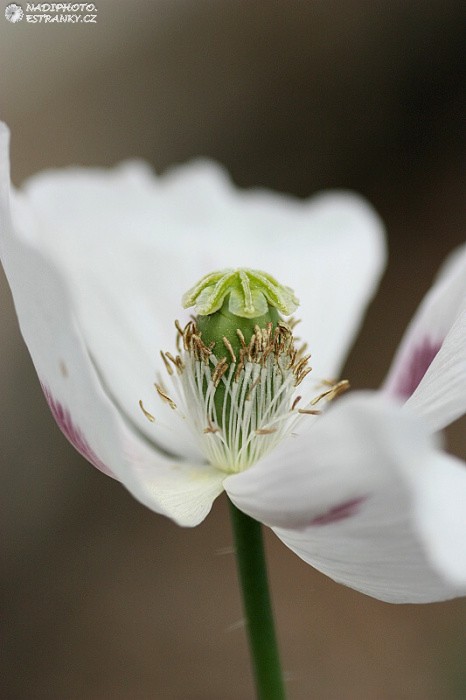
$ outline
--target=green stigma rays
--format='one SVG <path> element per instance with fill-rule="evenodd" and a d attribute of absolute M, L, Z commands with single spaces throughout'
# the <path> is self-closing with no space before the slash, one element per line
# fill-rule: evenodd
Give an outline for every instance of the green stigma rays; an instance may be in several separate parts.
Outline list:
<path fill-rule="evenodd" d="M 183 296 L 182 302 L 184 308 L 195 306 L 196 313 L 202 316 L 208 316 L 220 310 L 228 296 L 228 311 L 235 316 L 248 319 L 255 319 L 265 316 L 269 311 L 270 307 L 285 315 L 292 315 L 300 303 L 290 288 L 282 285 L 272 276 L 264 272 L 247 268 L 241 268 L 233 269 L 229 268 L 206 275 Z"/>

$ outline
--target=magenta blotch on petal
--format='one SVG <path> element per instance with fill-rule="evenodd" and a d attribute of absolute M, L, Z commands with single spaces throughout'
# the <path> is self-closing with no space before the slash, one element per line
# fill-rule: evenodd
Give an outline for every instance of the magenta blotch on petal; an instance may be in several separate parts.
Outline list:
<path fill-rule="evenodd" d="M 401 369 L 394 390 L 394 395 L 402 399 L 406 400 L 414 393 L 441 347 L 442 343 L 432 341 L 426 337 L 421 344 L 414 348 L 407 361 L 405 367 Z"/>
<path fill-rule="evenodd" d="M 107 475 L 115 478 L 112 472 L 97 456 L 88 443 L 81 430 L 74 424 L 69 410 L 53 397 L 48 387 L 41 383 L 42 389 L 52 414 L 57 424 L 62 432 L 69 441 L 81 455 L 98 469 Z"/>
<path fill-rule="evenodd" d="M 322 526 L 338 522 L 355 515 L 359 512 L 359 507 L 366 499 L 366 497 L 359 497 L 347 501 L 332 508 L 325 513 L 312 519 L 309 525 L 312 526 Z"/>

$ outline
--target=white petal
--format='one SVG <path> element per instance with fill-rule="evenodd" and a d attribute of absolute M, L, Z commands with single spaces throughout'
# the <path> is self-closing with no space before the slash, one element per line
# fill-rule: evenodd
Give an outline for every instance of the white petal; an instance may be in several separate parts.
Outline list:
<path fill-rule="evenodd" d="M 397 353 L 383 388 L 389 394 L 409 401 L 410 409 L 426 417 L 434 430 L 441 429 L 464 413 L 466 408 L 466 245 L 448 259 L 435 283 L 424 299 L 409 326 Z"/>
<path fill-rule="evenodd" d="M 445 454 L 437 454 L 425 464 L 423 469 L 409 475 L 416 490 L 416 501 L 415 506 L 417 527 L 432 560 L 443 574 L 458 585 L 466 587 L 466 548 L 465 544 L 466 522 L 466 463 L 452 456 Z"/>
<path fill-rule="evenodd" d="M 466 300 L 456 319 L 442 344 L 440 349 L 429 366 L 417 388 L 407 401 L 406 407 L 423 417 L 428 423 L 433 431 L 440 430 L 466 413 Z"/>
<path fill-rule="evenodd" d="M 141 164 L 128 164 L 114 170 L 78 169 L 45 173 L 29 180 L 24 189 L 36 228 L 27 232 L 55 262 L 69 282 L 85 340 L 111 394 L 133 423 L 152 440 L 153 432 L 136 404 L 139 398 L 164 423 L 171 424 L 170 410 L 151 393 L 156 370 L 161 368 L 159 349 L 170 350 L 174 345 L 173 320 L 181 316 L 181 295 L 203 275 L 219 268 L 244 266 L 264 269 L 295 289 L 302 302 L 300 332 L 313 353 L 314 377 L 331 378 L 337 374 L 367 303 L 374 290 L 385 258 L 381 223 L 367 204 L 349 193 L 321 195 L 304 202 L 291 197 L 264 192 L 236 190 L 221 169 L 210 162 L 198 161 L 157 178 Z M 188 437 L 180 433 L 175 441 L 168 433 L 158 439 L 167 449 L 187 454 L 193 449 Z"/>
<path fill-rule="evenodd" d="M 183 246 L 179 240 L 175 249 L 162 194 L 154 185 L 150 170 L 141 164 L 130 164 L 108 172 L 95 169 L 72 169 L 38 175 L 27 183 L 21 195 L 13 199 L 13 216 L 16 229 L 24 239 L 28 239 L 56 265 L 66 281 L 84 339 L 108 392 L 120 409 L 143 434 L 172 453 L 189 457 L 198 452 L 186 427 L 176 420 L 169 406 L 158 397 L 154 389 L 154 381 L 167 380 L 160 357 L 160 350 L 174 350 L 175 340 L 174 320 L 179 316 L 181 290 L 178 278 L 186 279 L 189 260 L 182 257 Z M 138 405 L 139 399 L 157 419 L 157 431 L 145 418 Z"/>
<path fill-rule="evenodd" d="M 137 440 L 134 434 L 127 431 L 123 441 L 124 453 L 127 466 L 124 473 L 124 484 L 137 499 L 149 508 L 167 516 L 174 520 L 178 525 L 192 527 L 203 521 L 210 511 L 214 500 L 223 490 L 224 473 L 207 464 L 199 464 L 163 459 L 140 440 Z"/>
<path fill-rule="evenodd" d="M 8 131 L 0 124 L 0 247 L 2 260 L 10 283 L 22 332 L 54 416 L 67 437 L 88 460 L 103 471 L 116 477 L 138 498 L 154 511 L 167 515 L 182 525 L 195 525 L 203 519 L 210 509 L 213 500 L 222 489 L 221 482 L 225 476 L 204 465 L 177 463 L 148 448 L 141 439 L 124 424 L 118 412 L 103 390 L 77 324 L 66 284 L 51 260 L 47 260 L 30 242 L 19 236 L 13 228 L 9 212 Z"/>
<path fill-rule="evenodd" d="M 448 520 L 440 511 L 447 498 L 444 493 L 434 508 L 424 505 L 422 519 L 418 513 L 425 489 L 417 480 L 426 466 L 434 471 L 438 479 L 442 479 L 442 469 L 432 439 L 416 417 L 376 395 L 356 394 L 341 400 L 316 422 L 308 434 L 289 440 L 274 454 L 245 473 L 227 478 L 224 485 L 232 501 L 243 511 L 273 527 L 283 542 L 306 561 L 335 580 L 379 599 L 392 602 L 423 602 L 446 599 L 466 592 L 466 585 L 459 587 L 450 581 L 451 575 L 432 557 L 429 528 L 446 528 L 440 538 L 452 537 L 452 555 L 464 556 L 464 546 L 455 533 L 447 531 Z M 430 489 L 430 496 L 435 502 L 435 493 Z"/>

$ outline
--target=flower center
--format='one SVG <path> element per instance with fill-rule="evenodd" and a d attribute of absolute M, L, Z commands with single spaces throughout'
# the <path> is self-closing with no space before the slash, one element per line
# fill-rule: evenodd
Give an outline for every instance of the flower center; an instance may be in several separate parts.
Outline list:
<path fill-rule="evenodd" d="M 202 452 L 211 464 L 228 473 L 242 472 L 261 459 L 289 435 L 303 415 L 316 415 L 321 412 L 314 407 L 324 397 L 331 399 L 349 386 L 347 382 L 327 383 L 325 391 L 300 408 L 302 397 L 297 395 L 297 389 L 311 370 L 308 364 L 310 355 L 305 353 L 305 346 L 297 348 L 293 334 L 294 321 L 285 323 L 278 312 L 289 314 L 295 310 L 297 302 L 292 291 L 264 273 L 251 270 L 228 270 L 206 276 L 184 298 L 185 305 L 201 305 L 202 312 L 183 328 L 176 322 L 178 355 L 162 351 L 161 356 L 174 387 L 176 400 L 172 399 L 162 382 L 155 385 L 158 395 L 187 422 Z M 155 419 L 140 402 L 141 408 L 149 420 Z"/>

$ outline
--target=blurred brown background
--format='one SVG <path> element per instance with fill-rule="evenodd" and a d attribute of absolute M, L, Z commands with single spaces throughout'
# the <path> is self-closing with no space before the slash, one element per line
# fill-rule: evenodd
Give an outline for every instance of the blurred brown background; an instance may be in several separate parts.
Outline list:
<path fill-rule="evenodd" d="M 462 128 L 464 89 L 464 3 L 445 0 L 374 2 L 363 0 L 158 0 L 98 1 L 96 25 L 9 24 L 0 14 L 0 115 L 12 128 L 13 177 L 16 183 L 39 169 L 76 163 L 105 165 L 130 156 L 144 156 L 158 169 L 203 153 L 223 162 L 241 186 L 262 185 L 305 196 L 320 188 L 345 186 L 359 190 L 374 203 L 389 227 L 390 266 L 344 373 L 356 388 L 379 385 L 405 326 L 444 256 L 465 238 L 463 213 L 465 140 Z M 233 557 L 219 552 L 231 543 L 226 503 L 220 498 L 206 522 L 196 530 L 183 530 L 140 506 L 116 483 L 93 470 L 70 447 L 52 422 L 17 327 L 8 289 L 1 276 L 0 410 L 4 531 L 2 576 L 5 636 L 1 696 L 9 700 L 147 700 L 152 697 L 179 700 L 241 700 L 253 697 L 240 606 Z M 339 586 L 302 563 L 268 533 L 267 542 L 281 644 L 291 699 L 459 699 L 466 695 L 464 600 L 422 607 L 385 605 Z M 464 424 L 450 430 L 450 449 L 465 456 Z"/>

